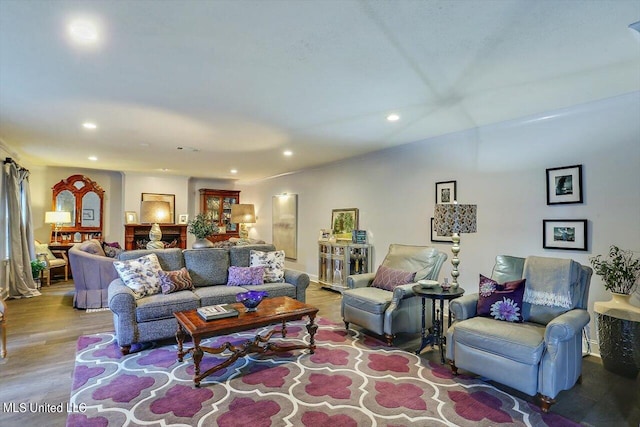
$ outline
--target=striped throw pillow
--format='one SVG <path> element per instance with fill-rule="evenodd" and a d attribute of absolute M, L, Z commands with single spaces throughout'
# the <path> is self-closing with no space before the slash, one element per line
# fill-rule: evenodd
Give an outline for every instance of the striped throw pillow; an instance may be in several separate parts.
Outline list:
<path fill-rule="evenodd" d="M 171 271 L 159 271 L 161 289 L 163 294 L 167 294 L 183 290 L 193 290 L 193 285 L 192 280 L 187 269 L 184 267 L 179 270 Z"/>

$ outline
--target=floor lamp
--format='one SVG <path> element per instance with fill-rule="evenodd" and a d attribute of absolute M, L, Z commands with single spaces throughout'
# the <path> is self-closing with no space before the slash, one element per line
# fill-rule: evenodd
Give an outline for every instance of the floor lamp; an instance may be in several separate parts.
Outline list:
<path fill-rule="evenodd" d="M 161 240 L 162 234 L 159 223 L 170 223 L 170 206 L 169 202 L 159 201 L 141 201 L 141 223 L 150 223 L 152 224 L 149 235 L 150 241 L 146 244 L 147 249 L 163 249 L 165 245 Z"/>
<path fill-rule="evenodd" d="M 476 223 L 477 211 L 477 205 L 461 204 L 455 202 L 451 204 L 437 204 L 434 211 L 434 228 L 438 235 L 443 236 L 451 236 L 453 244 L 452 249 L 453 257 L 451 261 L 453 268 L 451 274 L 453 278 L 452 289 L 457 289 L 459 273 L 458 266 L 460 262 L 458 255 L 460 251 L 460 233 L 475 233 L 477 227 Z"/>

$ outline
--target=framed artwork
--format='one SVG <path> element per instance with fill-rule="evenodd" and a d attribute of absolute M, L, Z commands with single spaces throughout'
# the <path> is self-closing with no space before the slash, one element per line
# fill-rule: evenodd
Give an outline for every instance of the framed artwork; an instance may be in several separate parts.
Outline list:
<path fill-rule="evenodd" d="M 94 220 L 94 209 L 84 208 L 83 207 L 82 214 L 82 220 Z"/>
<path fill-rule="evenodd" d="M 583 203 L 582 178 L 582 165 L 574 165 L 570 166 L 546 169 L 546 183 L 547 205 L 560 204 Z"/>
<path fill-rule="evenodd" d="M 137 212 L 133 211 L 126 211 L 125 214 L 125 224 L 137 224 L 138 222 L 138 216 Z"/>
<path fill-rule="evenodd" d="M 331 228 L 332 232 L 337 240 L 352 240 L 352 231 L 359 228 L 359 212 L 357 208 L 348 208 L 344 209 L 332 209 Z"/>
<path fill-rule="evenodd" d="M 543 220 L 543 248 L 548 249 L 557 249 L 583 251 L 587 251 L 588 246 L 587 231 L 587 219 L 554 219 L 552 220 Z"/>
<path fill-rule="evenodd" d="M 188 224 L 188 214 L 180 214 L 178 218 L 178 224 Z"/>
<path fill-rule="evenodd" d="M 294 260 L 297 259 L 297 194 L 289 194 L 285 195 L 272 196 L 272 236 L 274 246 L 279 250 L 284 250 L 285 254 L 285 258 Z"/>
<path fill-rule="evenodd" d="M 141 201 L 162 201 L 169 202 L 170 206 L 169 213 L 170 211 L 170 217 L 168 223 L 175 224 L 175 195 L 171 194 L 144 193 L 142 193 L 141 197 Z"/>
<path fill-rule="evenodd" d="M 436 194 L 436 204 L 450 204 L 457 200 L 456 180 L 450 181 L 436 182 L 435 186 Z"/>
<path fill-rule="evenodd" d="M 435 229 L 434 224 L 434 219 L 435 218 L 431 217 L 431 241 L 434 242 L 453 242 L 453 237 L 451 236 L 443 236 L 439 235 Z"/>

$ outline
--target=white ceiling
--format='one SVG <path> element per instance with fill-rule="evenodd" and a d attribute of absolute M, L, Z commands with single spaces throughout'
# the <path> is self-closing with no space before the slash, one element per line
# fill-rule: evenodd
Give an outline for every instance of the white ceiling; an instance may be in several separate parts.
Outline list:
<path fill-rule="evenodd" d="M 0 141 L 20 158 L 35 164 L 84 167 L 156 174 L 164 167 L 167 174 L 250 181 L 310 167 L 409 142 L 640 90 L 640 36 L 627 26 L 640 19 L 640 0 L 556 1 L 503 0 L 411 1 L 37 1 L 0 0 Z M 79 15 L 97 18 L 101 28 L 100 43 L 93 49 L 79 48 L 68 41 L 65 28 L 69 20 Z M 81 125 L 86 120 L 97 122 L 97 130 L 87 132 Z M 402 117 L 393 124 L 384 118 L 393 111 Z M 290 158 L 281 155 L 286 148 L 295 152 Z M 99 157 L 97 162 L 86 160 L 91 154 Z"/>

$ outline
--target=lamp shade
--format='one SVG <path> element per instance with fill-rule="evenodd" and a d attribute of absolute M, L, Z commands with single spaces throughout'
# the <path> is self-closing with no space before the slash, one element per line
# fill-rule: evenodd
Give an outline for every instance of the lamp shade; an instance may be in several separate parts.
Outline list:
<path fill-rule="evenodd" d="M 463 204 L 452 203 L 454 204 L 437 204 L 434 211 L 434 227 L 437 233 L 442 236 L 452 236 L 453 233 L 475 233 L 476 229 L 477 205 Z"/>
<path fill-rule="evenodd" d="M 255 209 L 253 204 L 232 204 L 231 207 L 231 223 L 256 223 L 255 213 Z"/>
<path fill-rule="evenodd" d="M 45 223 L 50 224 L 63 224 L 71 222 L 71 213 L 67 211 L 49 211 L 45 213 Z"/>
<path fill-rule="evenodd" d="M 170 223 L 170 206 L 169 202 L 163 201 L 141 201 L 141 223 Z"/>

